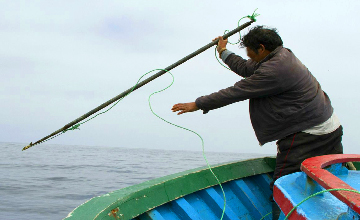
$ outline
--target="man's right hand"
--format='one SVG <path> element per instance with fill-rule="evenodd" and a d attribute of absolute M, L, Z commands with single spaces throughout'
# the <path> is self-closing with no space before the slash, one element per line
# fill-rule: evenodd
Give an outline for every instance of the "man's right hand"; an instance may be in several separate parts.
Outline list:
<path fill-rule="evenodd" d="M 179 103 L 174 105 L 171 110 L 174 112 L 180 111 L 178 112 L 178 116 L 179 115 L 184 113 L 191 112 L 199 110 L 199 108 L 197 107 L 195 102 L 191 102 L 189 103 Z"/>
<path fill-rule="evenodd" d="M 228 42 L 227 38 L 225 41 L 222 36 L 220 36 L 214 39 L 212 40 L 214 41 L 219 40 L 218 42 L 217 51 L 219 52 L 224 49 L 226 49 L 226 46 Z"/>

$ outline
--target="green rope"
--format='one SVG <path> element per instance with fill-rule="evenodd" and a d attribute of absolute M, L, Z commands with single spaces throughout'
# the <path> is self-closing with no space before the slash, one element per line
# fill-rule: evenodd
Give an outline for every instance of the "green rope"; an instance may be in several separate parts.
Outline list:
<path fill-rule="evenodd" d="M 321 191 L 316 193 L 309 196 L 303 200 L 301 202 L 291 209 L 292 210 L 288 213 L 284 219 L 284 220 L 288 219 L 288 218 L 296 208 L 309 199 L 313 197 L 326 192 L 335 191 L 347 191 L 356 193 L 360 194 L 360 192 L 355 190 L 346 189 L 342 188 L 339 188 L 335 189 L 330 189 Z"/>
<path fill-rule="evenodd" d="M 272 213 L 273 212 L 270 212 L 268 213 L 259 220 L 262 220 L 266 217 Z"/>
<path fill-rule="evenodd" d="M 76 129 L 80 130 L 80 125 L 84 124 L 100 115 L 105 113 L 107 112 L 119 103 L 119 102 L 133 91 L 142 78 L 153 71 L 162 70 L 169 73 L 172 77 L 172 81 L 170 85 L 163 89 L 155 92 L 150 95 L 148 99 L 150 109 L 153 114 L 157 117 L 165 122 L 177 127 L 188 131 L 193 133 L 198 136 L 201 140 L 202 144 L 202 153 L 207 165 L 209 169 L 216 179 L 222 191 L 224 199 L 224 204 L 221 219 L 222 220 L 224 216 L 226 207 L 226 198 L 224 190 L 220 182 L 220 181 L 211 168 L 211 167 L 206 157 L 205 151 L 204 148 L 204 141 L 202 137 L 196 132 L 192 130 L 172 123 L 166 120 L 155 113 L 152 108 L 150 101 L 153 94 L 159 93 L 167 89 L 173 85 L 174 81 L 174 77 L 171 73 L 170 71 L 163 69 L 155 69 L 148 72 L 141 76 L 137 82 L 127 95 L 120 99 L 116 102 L 111 107 L 104 111 L 99 113 L 85 121 L 77 124 L 73 126 L 70 128 L 66 129 L 61 133 L 51 138 L 44 141 L 50 140 L 70 130 L 76 130 Z M 255 13 L 257 9 L 256 8 L 252 15 L 245 16 L 241 18 L 238 22 L 238 26 L 240 26 L 240 21 L 244 18 L 249 18 L 254 21 L 256 21 L 256 17 L 260 15 L 256 13 Z M 216 52 L 217 46 L 215 49 L 215 56 L 219 63 L 226 68 L 230 70 L 230 69 L 221 63 L 216 54 Z M 234 43 L 229 42 L 229 43 L 234 45 L 240 43 L 241 39 L 241 35 L 239 31 L 239 40 L 238 42 L 233 44 Z M 224 34 L 225 34 L 230 31 L 229 30 L 225 30 Z"/>
<path fill-rule="evenodd" d="M 248 18 L 255 22 L 256 22 L 256 17 L 260 15 L 261 14 L 257 14 L 256 11 L 258 8 L 256 9 L 255 10 L 252 15 L 248 15 L 243 17 L 239 19 L 238 24 L 238 28 L 240 25 L 240 21 L 245 18 Z M 233 44 L 231 45 L 235 45 L 239 43 L 240 43 L 241 39 L 241 34 L 239 30 L 239 38 L 238 42 L 234 43 L 232 43 L 228 41 L 228 43 Z M 224 32 L 224 36 L 228 31 L 229 33 L 229 30 L 225 30 Z"/>
<path fill-rule="evenodd" d="M 102 114 L 106 113 L 107 112 L 113 108 L 115 106 L 122 100 L 132 92 L 134 92 L 133 91 L 143 77 L 152 72 L 156 70 L 157 69 L 150 71 L 141 76 L 136 83 L 129 92 L 129 93 L 125 95 L 125 96 L 116 101 L 111 107 L 104 111 L 99 113 L 92 117 L 88 119 L 87 120 L 77 124 L 68 129 L 64 130 L 63 133 L 67 132 L 65 131 L 73 130 L 77 129 L 80 130 L 79 126 L 86 123 L 91 120 Z"/>
<path fill-rule="evenodd" d="M 202 144 L 202 153 L 207 165 L 209 169 L 216 179 L 222 191 L 224 199 L 224 203 L 223 210 L 221 217 L 221 220 L 223 219 L 225 213 L 226 203 L 226 198 L 224 190 L 220 182 L 220 181 L 211 168 L 211 167 L 206 157 L 205 151 L 204 148 L 204 141 L 202 137 L 196 132 L 192 130 L 186 128 L 172 123 L 164 119 L 158 115 L 154 112 L 151 106 L 150 100 L 152 95 L 163 91 L 171 87 L 174 81 L 174 77 L 170 72 L 170 71 L 163 69 L 155 69 L 148 72 L 141 76 L 134 86 L 132 88 L 129 93 L 114 103 L 111 107 L 104 111 L 99 113 L 88 119 L 87 120 L 72 126 L 71 128 L 65 129 L 60 133 L 48 139 L 41 142 L 42 143 L 52 139 L 68 131 L 73 130 L 80 130 L 80 126 L 95 118 L 100 115 L 105 113 L 112 109 L 115 106 L 123 99 L 133 91 L 143 77 L 152 72 L 158 70 L 162 70 L 167 72 L 171 75 L 173 80 L 171 84 L 165 88 L 156 92 L 155 92 L 150 95 L 148 100 L 150 109 L 155 116 L 156 116 L 165 122 L 177 127 L 188 131 L 193 133 L 198 136 L 201 140 Z M 257 9 L 256 9 L 251 16 L 249 15 L 241 18 L 238 22 L 238 26 L 240 26 L 240 21 L 244 18 L 249 18 L 254 21 L 256 21 L 256 17 L 260 14 L 255 13 Z M 229 68 L 222 64 L 216 55 L 216 47 L 215 49 L 215 56 L 219 63 L 225 67 L 225 68 L 229 69 Z M 236 44 L 238 44 L 241 40 L 241 35 L 239 31 L 239 40 Z M 229 30 L 225 30 L 224 34 L 225 34 L 230 31 Z M 233 43 L 229 43 L 234 45 Z"/>
<path fill-rule="evenodd" d="M 238 24 L 238 28 L 240 25 L 240 21 L 245 18 L 247 18 L 251 19 L 251 20 L 256 22 L 256 17 L 260 15 L 261 14 L 255 13 L 258 8 L 256 9 L 255 10 L 252 15 L 248 15 L 243 17 L 239 19 Z M 216 52 L 217 52 L 217 47 L 216 45 L 215 52 L 215 56 L 218 62 L 224 67 L 229 70 L 231 70 L 231 69 L 224 65 L 219 59 Z M 236 43 L 232 43 L 228 41 L 231 45 L 236 45 L 240 43 L 241 41 L 241 34 L 239 30 L 239 38 L 237 42 Z M 228 31 L 229 33 L 229 30 L 225 30 L 224 33 L 225 35 Z"/>
<path fill-rule="evenodd" d="M 107 112 L 111 109 L 116 105 L 124 98 L 131 93 L 143 77 L 152 72 L 161 70 L 166 72 L 170 74 L 172 77 L 172 81 L 170 85 L 163 89 L 152 93 L 149 97 L 148 100 L 150 109 L 153 114 L 165 122 L 177 127 L 188 131 L 193 133 L 198 136 L 201 140 L 202 144 L 202 153 L 208 167 L 210 171 L 214 176 L 218 183 L 222 191 L 224 199 L 224 204 L 221 219 L 222 220 L 225 213 L 226 202 L 226 198 L 224 190 L 220 182 L 220 181 L 211 168 L 211 167 L 206 157 L 205 151 L 204 148 L 204 141 L 202 137 L 196 132 L 192 130 L 186 128 L 172 123 L 168 121 L 156 114 L 153 110 L 150 102 L 151 98 L 154 94 L 159 93 L 167 89 L 172 86 L 174 82 L 174 78 L 173 73 L 172 75 L 170 71 L 163 69 L 155 69 L 148 72 L 141 76 L 137 82 L 133 87 L 129 93 L 127 95 L 120 99 L 113 105 L 110 108 L 103 112 L 99 113 L 91 118 L 81 123 L 75 125 L 70 128 L 65 130 L 61 133 L 51 138 L 51 139 L 58 136 L 63 133 L 70 130 L 74 130 L 76 129 L 80 130 L 80 125 L 85 123 L 93 119 L 99 115 Z"/>
<path fill-rule="evenodd" d="M 111 107 L 104 111 L 97 114 L 92 117 L 69 128 L 64 130 L 56 135 L 43 141 L 36 144 L 36 145 L 39 144 L 46 142 L 63 134 L 71 130 L 80 130 L 80 126 L 97 117 L 98 116 L 107 112 L 113 108 L 115 106 L 123 99 L 133 91 L 143 77 L 149 73 L 154 71 L 156 70 L 153 70 L 146 73 L 142 76 L 139 79 L 132 89 L 130 90 L 128 94 L 127 94 L 123 97 L 115 102 Z M 253 13 L 252 15 L 245 16 L 238 21 L 238 27 L 240 24 L 241 19 L 246 18 L 246 17 L 252 19 L 250 20 L 256 21 L 256 17 L 260 15 L 256 13 L 257 8 Z M 216 47 L 215 49 L 215 56 L 219 63 L 225 67 L 226 68 L 230 70 L 230 69 L 221 63 L 216 54 Z M 225 33 L 229 31 L 227 30 L 226 30 Z M 241 40 L 241 36 L 240 34 L 240 38 Z"/>
<path fill-rule="evenodd" d="M 128 94 L 119 100 L 109 108 L 106 110 L 97 114 L 89 119 L 83 122 L 77 124 L 67 129 L 55 136 L 51 138 L 44 141 L 42 142 L 45 142 L 54 138 L 68 131 L 73 130 L 80 130 L 79 126 L 95 118 L 99 115 L 103 114 L 107 112 L 120 102 L 121 100 L 131 93 L 138 84 L 143 77 L 152 72 L 161 70 L 166 72 L 170 74 L 172 77 L 172 81 L 170 85 L 163 89 L 152 93 L 149 97 L 148 100 L 150 109 L 153 114 L 165 122 L 177 127 L 188 131 L 193 133 L 198 136 L 201 140 L 202 144 L 202 153 L 208 167 L 210 171 L 214 176 L 218 183 L 222 191 L 224 199 L 224 204 L 221 218 L 222 220 L 225 213 L 226 202 L 226 198 L 224 190 L 220 182 L 220 181 L 211 168 L 211 167 L 206 157 L 205 151 L 204 148 L 204 141 L 202 137 L 196 132 L 192 130 L 186 128 L 172 123 L 168 121 L 156 114 L 153 110 L 150 102 L 151 98 L 154 94 L 159 93 L 167 89 L 173 85 L 174 81 L 174 77 L 171 73 L 170 71 L 163 69 L 155 69 L 148 72 L 141 76 Z"/>
<path fill-rule="evenodd" d="M 215 52 L 215 56 L 220 65 L 221 65 L 225 68 L 229 70 L 231 70 L 231 69 L 223 64 L 219 59 L 217 55 L 217 47 L 216 45 Z"/>
<path fill-rule="evenodd" d="M 129 92 L 128 94 L 127 94 L 123 97 L 115 102 L 111 107 L 104 111 L 99 113 L 92 117 L 88 119 L 87 120 L 72 126 L 73 127 L 64 130 L 60 133 L 54 136 L 39 143 L 37 144 L 40 144 L 46 142 L 67 132 L 67 131 L 74 130 L 80 130 L 80 125 L 84 124 L 100 115 L 105 113 L 112 109 L 115 106 L 122 100 L 132 92 L 134 92 L 133 91 L 143 77 L 147 75 L 149 73 L 154 71 L 156 70 L 151 70 L 153 71 L 150 71 L 141 76 L 136 83 Z"/>
<path fill-rule="evenodd" d="M 64 133 L 69 130 L 73 130 L 77 129 L 80 130 L 79 126 L 80 128 L 80 124 L 75 124 L 77 125 L 74 125 L 70 128 L 63 131 L 62 132 Z"/>
<path fill-rule="evenodd" d="M 154 94 L 159 93 L 167 89 L 172 86 L 174 82 L 174 78 L 173 74 L 170 73 L 170 71 L 164 70 L 162 70 L 168 72 L 172 77 L 172 81 L 170 85 L 163 89 L 158 91 L 154 92 L 149 96 L 148 101 L 151 112 L 157 117 L 167 123 L 174 126 L 185 130 L 193 133 L 199 137 L 201 141 L 202 145 L 202 153 L 208 167 L 210 171 L 213 175 L 217 181 L 222 191 L 224 200 L 223 211 L 222 210 L 221 220 L 223 219 L 225 213 L 226 203 L 226 198 L 224 190 L 220 181 L 211 168 L 211 167 L 206 157 L 205 151 L 204 148 L 204 141 L 200 134 L 190 129 L 177 125 L 166 120 L 155 113 L 152 108 L 151 103 L 151 98 Z M 161 70 L 163 69 L 158 69 Z"/>
<path fill-rule="evenodd" d="M 251 16 L 247 15 L 249 16 L 246 16 L 255 22 L 257 21 L 256 18 L 256 17 L 260 15 L 261 14 L 256 13 L 256 12 L 258 8 L 256 8 Z"/>
<path fill-rule="evenodd" d="M 290 211 L 286 216 L 284 219 L 285 220 L 289 218 L 293 211 L 295 211 L 296 208 L 309 199 L 313 197 L 326 192 L 335 191 L 347 191 L 356 193 L 360 194 L 360 192 L 355 190 L 346 189 L 342 188 L 339 188 L 335 189 L 330 189 L 321 191 L 313 194 L 304 199 L 298 204 L 290 210 Z M 269 212 L 269 213 L 262 217 L 260 220 L 262 220 L 267 216 L 271 214 L 273 212 Z"/>

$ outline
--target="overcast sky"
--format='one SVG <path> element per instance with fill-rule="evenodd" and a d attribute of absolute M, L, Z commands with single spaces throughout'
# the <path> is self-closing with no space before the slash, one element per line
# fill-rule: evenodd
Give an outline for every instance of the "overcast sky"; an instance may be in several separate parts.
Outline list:
<path fill-rule="evenodd" d="M 257 8 L 260 15 L 255 25 L 264 25 L 277 28 L 285 46 L 291 49 L 295 54 L 310 70 L 330 97 L 333 106 L 344 128 L 343 144 L 345 153 L 358 153 L 359 145 L 358 141 L 360 120 L 357 114 L 360 109 L 359 84 L 359 41 L 360 1 L 309 1 L 208 1 L 203 0 L 191 1 L 136 1 L 53 1 L 43 0 L 39 1 L 0 1 L 0 102 L 2 114 L 0 114 L 0 141 L 28 143 L 36 141 L 49 134 L 134 85 L 140 76 L 153 69 L 166 67 L 208 43 L 215 37 L 223 34 L 223 30 L 236 28 L 239 18 L 251 14 Z M 260 147 L 251 126 L 248 110 L 248 101 L 241 102 L 204 114 L 200 111 L 178 116 L 170 111 L 173 104 L 193 101 L 199 96 L 209 94 L 232 85 L 241 78 L 219 65 L 214 56 L 214 47 L 171 71 L 175 77 L 175 84 L 163 93 L 153 96 L 152 103 L 155 112 L 169 121 L 194 130 L 204 137 L 206 151 L 222 151 L 242 153 L 276 153 L 275 142 Z M 47 143 L 56 144 L 87 145 L 180 150 L 201 150 L 201 142 L 196 135 L 167 124 L 152 115 L 147 100 L 150 94 L 169 85 L 171 81 L 170 75 L 164 75 L 128 96 L 109 112 L 80 127 L 80 131 L 71 131 Z M 229 45 L 229 49 L 246 58 L 245 49 Z M 238 34 L 229 40 L 237 42 Z M 40 145 L 32 149 L 42 151 Z"/>

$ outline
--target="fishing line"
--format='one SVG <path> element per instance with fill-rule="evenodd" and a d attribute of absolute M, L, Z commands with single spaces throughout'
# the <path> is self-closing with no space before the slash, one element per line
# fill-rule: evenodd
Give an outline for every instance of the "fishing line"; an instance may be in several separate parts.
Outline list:
<path fill-rule="evenodd" d="M 270 212 L 268 213 L 259 220 L 262 220 L 266 217 L 272 213 L 273 212 Z"/>
<path fill-rule="evenodd" d="M 142 78 L 148 74 L 156 70 L 157 69 L 150 71 L 141 76 L 136 83 L 128 93 L 123 97 L 118 100 L 110 107 L 106 110 L 97 114 L 90 118 L 84 121 L 74 125 L 73 126 L 69 128 L 64 130 L 58 134 L 50 138 L 36 144 L 40 144 L 48 141 L 65 133 L 68 131 L 73 130 L 80 130 L 80 125 L 84 124 L 97 117 L 98 116 L 107 112 L 113 108 L 115 106 L 122 100 L 132 92 L 136 87 Z"/>
<path fill-rule="evenodd" d="M 166 72 L 170 74 L 172 78 L 172 81 L 170 85 L 169 85 L 165 88 L 158 91 L 154 92 L 149 96 L 148 101 L 151 112 L 157 117 L 167 123 L 174 126 L 185 130 L 191 132 L 199 137 L 201 141 L 202 145 L 202 154 L 211 173 L 212 173 L 221 189 L 223 194 L 224 201 L 223 212 L 222 210 L 221 220 L 222 220 L 225 213 L 226 202 L 226 198 L 224 190 L 220 182 L 220 181 L 216 175 L 213 171 L 207 159 L 205 152 L 204 145 L 204 141 L 201 135 L 196 132 L 192 130 L 178 125 L 170 122 L 165 119 L 161 117 L 153 111 L 151 104 L 151 97 L 155 94 L 162 92 L 166 90 L 173 85 L 174 81 L 174 77 L 172 73 L 170 71 L 163 69 L 155 69 L 146 73 L 139 78 L 137 82 L 133 87 L 131 91 L 124 97 L 120 99 L 108 109 L 107 110 L 100 113 L 81 123 L 77 124 L 61 133 L 59 135 L 66 132 L 67 131 L 71 130 L 80 129 L 79 126 L 93 119 L 99 115 L 107 112 L 120 102 L 121 100 L 131 93 L 143 77 L 152 72 L 161 70 Z M 55 135 L 53 138 L 56 137 Z"/>
<path fill-rule="evenodd" d="M 33 146 L 46 142 L 55 138 L 71 130 L 80 130 L 80 125 L 84 124 L 100 115 L 105 113 L 107 112 L 120 102 L 120 101 L 132 92 L 138 84 L 141 78 L 148 74 L 147 73 L 142 76 L 141 76 L 139 80 L 133 88 L 123 97 L 115 102 L 111 107 L 104 111 L 97 114 L 90 118 L 85 121 L 78 123 L 67 129 L 62 130 L 62 131 L 57 134 L 42 141 L 37 142 L 39 143 L 32 144 L 32 142 L 27 146 L 22 149 L 25 150 Z M 256 21 L 256 17 L 260 15 L 256 13 L 255 13 L 257 9 L 256 8 L 252 15 L 245 16 L 241 18 L 238 22 L 238 28 L 240 24 L 240 21 L 244 18 L 249 18 L 253 21 L 255 22 Z M 215 56 L 219 63 L 224 67 L 230 70 L 230 69 L 221 63 L 216 54 L 216 46 L 215 51 Z M 237 43 L 233 43 L 229 42 L 229 43 L 234 45 L 239 43 L 241 39 L 241 35 L 239 30 L 239 40 Z M 225 30 L 224 34 L 225 33 L 229 32 L 229 30 Z"/>
<path fill-rule="evenodd" d="M 136 87 L 139 83 L 142 78 L 151 72 L 160 70 L 164 71 L 172 76 L 172 81 L 170 85 L 163 89 L 158 91 L 154 92 L 149 96 L 148 101 L 151 112 L 157 117 L 167 123 L 174 126 L 185 130 L 193 133 L 199 137 L 201 141 L 202 145 L 202 153 L 208 167 L 210 171 L 213 175 L 217 181 L 222 191 L 224 199 L 224 204 L 222 214 L 220 220 L 222 220 L 224 216 L 225 212 L 226 204 L 226 198 L 224 190 L 218 178 L 213 171 L 206 157 L 204 146 L 204 141 L 200 134 L 190 129 L 177 125 L 166 120 L 155 113 L 152 108 L 151 103 L 151 98 L 153 95 L 164 91 L 173 85 L 174 81 L 174 77 L 172 73 L 165 69 L 155 69 L 146 73 L 140 77 L 136 83 L 132 88 L 126 95 L 115 102 L 111 107 L 106 110 L 102 112 L 98 113 L 92 117 L 82 122 L 78 123 L 67 129 L 66 129 L 50 138 L 44 140 L 38 143 L 33 144 L 31 143 L 22 150 L 24 150 L 32 146 L 43 143 L 61 135 L 71 130 L 80 130 L 80 126 L 86 123 L 100 115 L 107 112 L 117 105 L 120 101 L 131 93 Z M 251 15 L 245 16 L 241 18 L 238 22 L 238 28 L 240 25 L 240 21 L 244 18 L 249 18 L 253 21 L 256 21 L 256 17 L 260 14 L 255 13 L 257 9 Z M 241 40 L 241 35 L 239 30 L 239 38 L 238 42 L 234 43 L 228 42 L 233 45 L 238 44 Z M 229 69 L 229 68 L 222 64 L 219 60 L 216 55 L 216 46 L 215 51 L 215 56 L 219 63 L 226 68 Z M 224 34 L 226 34 L 230 30 L 225 30 Z"/>
<path fill-rule="evenodd" d="M 170 85 L 163 89 L 158 91 L 154 92 L 149 96 L 148 101 L 151 112 L 157 117 L 167 123 L 174 126 L 185 130 L 193 133 L 199 137 L 201 141 L 202 145 L 202 153 L 208 167 L 210 171 L 213 175 L 217 181 L 222 191 L 224 200 L 224 204 L 222 213 L 221 218 L 220 220 L 222 220 L 225 213 L 226 202 L 226 198 L 224 190 L 220 182 L 220 181 L 213 171 L 207 159 L 204 148 L 204 141 L 201 135 L 196 132 L 192 130 L 178 125 L 170 122 L 161 117 L 154 112 L 151 105 L 151 98 L 154 94 L 159 93 L 167 89 L 173 85 L 174 81 L 174 77 L 172 73 L 171 72 L 164 69 L 156 69 L 149 72 L 147 73 L 149 73 L 156 70 L 161 70 L 165 71 L 171 75 L 172 77 L 172 81 Z"/>
<path fill-rule="evenodd" d="M 224 199 L 224 204 L 221 219 L 222 220 L 225 213 L 226 202 L 226 198 L 224 190 L 220 182 L 220 181 L 211 168 L 211 167 L 207 159 L 204 148 L 204 141 L 200 134 L 192 130 L 175 124 L 168 121 L 161 117 L 153 111 L 151 104 L 151 97 L 155 94 L 162 92 L 166 90 L 173 85 L 174 81 L 174 77 L 172 73 L 170 71 L 163 69 L 155 69 L 148 72 L 141 76 L 128 94 L 114 103 L 111 107 L 104 111 L 99 113 L 92 117 L 87 120 L 77 124 L 68 129 L 67 129 L 55 136 L 42 142 L 41 143 L 45 142 L 54 138 L 70 130 L 80 130 L 80 125 L 84 124 L 100 115 L 105 113 L 107 112 L 115 106 L 124 98 L 131 93 L 138 84 L 142 78 L 152 72 L 161 70 L 166 72 L 170 74 L 172 78 L 172 81 L 170 85 L 169 85 L 165 88 L 158 91 L 154 92 L 149 96 L 148 101 L 151 112 L 157 117 L 167 123 L 174 126 L 185 130 L 193 133 L 199 137 L 201 141 L 202 145 L 202 153 L 208 167 L 210 171 L 213 175 L 218 183 L 222 191 Z"/>

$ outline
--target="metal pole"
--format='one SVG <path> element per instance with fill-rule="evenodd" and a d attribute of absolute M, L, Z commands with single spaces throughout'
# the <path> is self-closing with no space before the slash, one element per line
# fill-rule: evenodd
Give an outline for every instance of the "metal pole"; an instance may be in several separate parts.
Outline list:
<path fill-rule="evenodd" d="M 47 136 L 39 140 L 34 143 L 31 142 L 30 144 L 23 148 L 23 151 L 35 145 L 40 143 L 45 140 L 71 127 L 81 121 L 111 104 L 127 95 L 133 88 L 133 91 L 141 87 L 162 75 L 166 73 L 166 71 L 162 70 L 137 84 L 135 88 L 132 87 L 123 92 L 115 97 L 102 104 L 96 108 L 90 111 L 61 128 Z M 206 45 L 176 62 L 173 64 L 163 69 L 169 71 L 178 66 L 199 54 L 210 48 L 218 43 L 218 39 Z M 240 26 L 224 35 L 223 34 L 223 38 L 226 39 L 236 33 L 251 25 L 251 24 L 256 21 L 252 20 Z"/>

